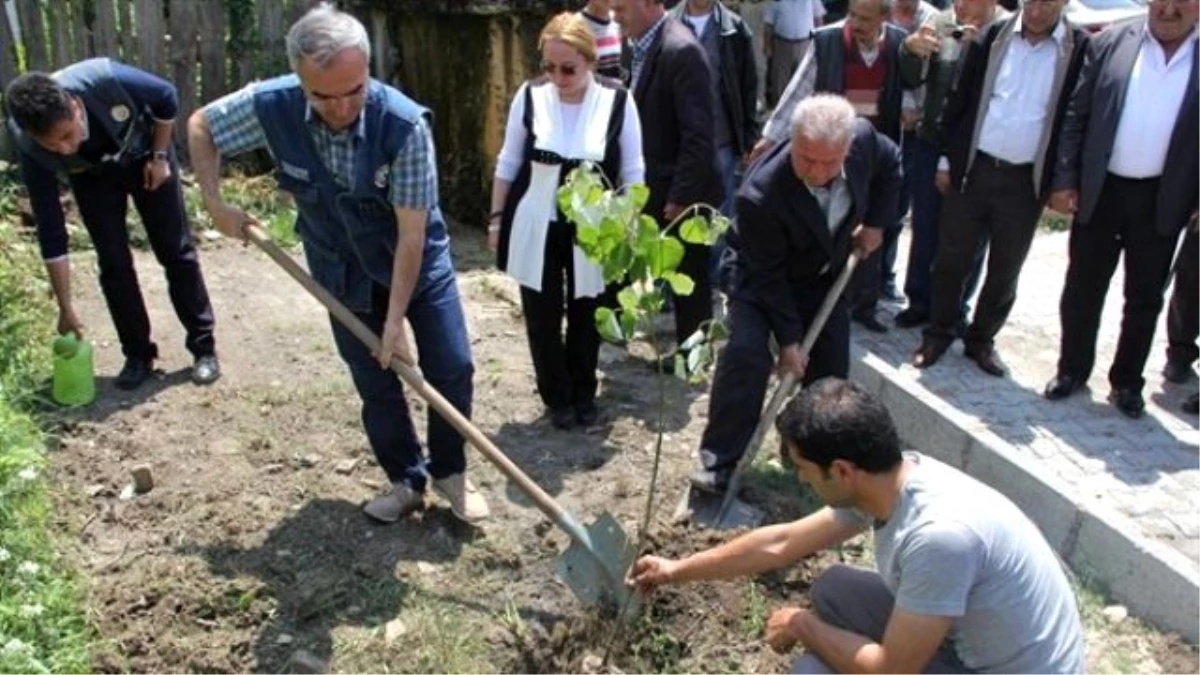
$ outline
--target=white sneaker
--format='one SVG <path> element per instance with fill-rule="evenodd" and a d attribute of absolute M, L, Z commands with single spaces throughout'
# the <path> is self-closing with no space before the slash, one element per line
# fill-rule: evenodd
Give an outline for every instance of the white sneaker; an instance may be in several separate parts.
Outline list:
<path fill-rule="evenodd" d="M 395 483 L 390 490 L 370 500 L 363 508 L 366 515 L 380 522 L 389 523 L 395 522 L 405 515 L 413 511 L 424 508 L 424 495 L 415 491 L 405 483 Z"/>
<path fill-rule="evenodd" d="M 436 491 L 449 502 L 453 513 L 458 519 L 468 523 L 473 523 L 489 518 L 490 510 L 484 497 L 462 473 L 433 481 L 433 486 Z"/>

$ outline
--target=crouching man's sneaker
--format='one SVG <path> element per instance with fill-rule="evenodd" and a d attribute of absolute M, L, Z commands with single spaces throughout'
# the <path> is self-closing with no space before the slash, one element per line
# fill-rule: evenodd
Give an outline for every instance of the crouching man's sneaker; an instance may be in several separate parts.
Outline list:
<path fill-rule="evenodd" d="M 411 512 L 425 507 L 424 494 L 417 492 L 405 483 L 395 483 L 390 490 L 372 499 L 365 505 L 363 510 L 367 516 L 380 522 L 392 523 Z"/>
<path fill-rule="evenodd" d="M 484 497 L 462 473 L 433 481 L 433 486 L 436 491 L 449 502 L 453 513 L 458 519 L 468 523 L 476 523 L 489 517 L 490 510 Z"/>

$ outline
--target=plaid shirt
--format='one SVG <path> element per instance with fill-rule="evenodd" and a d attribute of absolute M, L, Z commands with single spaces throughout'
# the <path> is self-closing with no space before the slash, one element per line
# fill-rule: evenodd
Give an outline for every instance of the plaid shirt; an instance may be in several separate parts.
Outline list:
<path fill-rule="evenodd" d="M 436 206 L 438 199 L 435 153 L 432 136 L 423 116 L 415 123 L 408 139 L 392 161 L 389 200 L 395 207 L 418 210 L 428 210 Z M 208 104 L 204 110 L 216 147 L 222 156 L 231 156 L 267 146 L 267 139 L 254 108 L 255 83 Z M 353 127 L 334 134 L 315 114 L 311 106 L 306 104 L 306 120 L 313 143 L 324 165 L 342 188 L 349 188 L 353 181 L 358 146 L 365 138 L 365 119 L 361 114 Z"/>
<path fill-rule="evenodd" d="M 630 83 L 630 91 L 634 90 L 638 86 L 640 77 L 650 48 L 661 31 L 666 15 L 665 14 L 633 44 L 632 73 Z"/>

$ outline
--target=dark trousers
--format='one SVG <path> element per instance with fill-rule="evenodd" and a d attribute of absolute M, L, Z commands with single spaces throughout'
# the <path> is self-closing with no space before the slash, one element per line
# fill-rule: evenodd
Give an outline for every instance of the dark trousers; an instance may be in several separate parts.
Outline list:
<path fill-rule="evenodd" d="M 370 444 L 379 463 L 393 483 L 404 482 L 417 491 L 425 490 L 426 473 L 437 479 L 464 472 L 466 464 L 462 436 L 443 418 L 431 410 L 428 415 L 429 464 L 425 466 L 420 445 L 399 378 L 392 370 L 382 368 L 366 346 L 331 316 L 334 340 L 339 353 L 347 365 L 362 402 L 362 421 Z M 470 418 L 473 393 L 473 369 L 465 320 L 448 246 L 434 249 L 426 248 L 421 275 L 409 304 L 407 318 L 413 330 L 420 367 L 426 381 L 466 417 Z M 371 310 L 354 313 L 377 335 L 381 335 L 387 314 L 389 289 L 377 286 L 373 289 Z"/>
<path fill-rule="evenodd" d="M 965 190 L 952 189 L 945 195 L 939 229 L 939 242 L 933 270 L 930 323 L 925 330 L 925 340 L 947 345 L 953 341 L 967 280 L 983 236 L 989 238 L 990 246 L 986 276 L 973 319 L 963 340 L 970 349 L 990 350 L 997 334 L 1004 324 L 1015 302 L 1019 275 L 1029 251 L 1042 209 L 1042 204 L 1033 190 L 1032 165 L 1002 166 L 983 153 L 977 153 Z"/>
<path fill-rule="evenodd" d="M 932 270 L 939 240 L 939 222 L 943 199 L 935 184 L 935 179 L 940 152 L 937 147 L 915 136 L 905 137 L 903 149 L 906 175 L 911 195 L 911 235 L 904 290 L 909 307 L 928 314 L 931 304 L 931 284 Z M 969 313 L 969 300 L 978 287 L 987 250 L 987 235 L 983 232 L 970 268 L 964 288 L 961 316 L 966 317 Z"/>
<path fill-rule="evenodd" d="M 835 564 L 818 576 L 810 588 L 810 599 L 813 609 L 821 620 L 836 627 L 868 638 L 878 643 L 882 643 L 887 625 L 893 611 L 895 598 L 876 571 Z M 970 672 L 957 656 L 948 638 L 921 672 L 928 673 L 963 673 Z M 808 651 L 795 661 L 791 673 L 832 673 L 836 672 L 815 654 Z"/>
<path fill-rule="evenodd" d="M 898 246 L 903 227 L 903 220 L 908 211 L 911 200 L 911 179 L 905 170 L 895 219 L 883 232 L 883 239 L 879 249 L 874 252 L 857 268 L 851 284 L 851 293 L 854 300 L 854 314 L 860 316 L 873 316 L 875 312 L 883 290 L 895 282 L 895 265 L 898 252 Z"/>
<path fill-rule="evenodd" d="M 1200 357 L 1196 342 L 1200 327 L 1200 276 L 1198 272 L 1200 253 L 1197 231 L 1190 226 L 1175 262 L 1174 287 L 1168 310 L 1167 321 L 1168 344 L 1167 357 L 1169 361 L 1191 365 Z"/>
<path fill-rule="evenodd" d="M 598 355 L 601 340 L 595 324 L 595 313 L 599 303 L 597 298 L 574 298 L 573 254 L 574 244 L 571 227 L 562 223 L 553 223 L 548 230 L 545 244 L 542 288 L 540 292 L 521 286 L 521 300 L 539 395 L 546 406 L 554 410 L 592 402 L 596 396 Z M 566 318 L 566 332 L 564 341 L 563 325 L 564 313 Z"/>
<path fill-rule="evenodd" d="M 676 344 L 681 344 L 706 323 L 711 321 L 713 308 L 712 287 L 709 272 L 709 266 L 712 255 L 712 247 L 693 244 L 684 242 L 685 252 L 683 260 L 676 270 L 689 276 L 694 281 L 694 291 L 688 296 L 672 295 L 676 332 Z"/>
<path fill-rule="evenodd" d="M 701 439 L 701 461 L 706 469 L 732 469 L 742 456 L 759 420 L 769 378 L 774 362 L 769 346 L 770 328 L 764 308 L 757 302 L 735 294 L 729 307 L 730 338 L 719 354 L 711 391 L 707 423 Z M 847 302 L 843 299 L 835 307 L 810 351 L 808 368 L 803 379 L 805 384 L 827 376 L 847 377 L 849 370 L 850 315 Z M 832 277 L 826 274 L 794 299 L 802 320 L 807 326 L 814 318 L 832 283 Z"/>
<path fill-rule="evenodd" d="M 185 347 L 196 357 L 215 354 L 213 311 L 188 223 L 176 165 L 171 178 L 154 191 L 145 190 L 142 163 L 128 169 L 106 169 L 99 173 L 72 174 L 71 185 L 83 222 L 93 242 L 100 272 L 99 281 L 126 358 L 149 360 L 157 357 L 157 348 L 151 339 L 151 328 L 133 260 L 126 221 L 130 196 L 142 219 L 152 251 L 165 272 L 172 305 L 186 332 Z"/>
<path fill-rule="evenodd" d="M 1143 372 L 1164 298 L 1178 236 L 1162 236 L 1155 228 L 1158 179 L 1130 180 L 1108 174 L 1091 223 L 1073 223 L 1070 238 L 1070 259 L 1060 307 L 1062 334 L 1058 371 L 1087 378 L 1094 366 L 1096 341 L 1105 297 L 1119 257 L 1124 251 L 1124 310 L 1117 350 L 1109 374 L 1109 382 L 1115 388 L 1132 388 L 1140 391 L 1145 382 Z"/>

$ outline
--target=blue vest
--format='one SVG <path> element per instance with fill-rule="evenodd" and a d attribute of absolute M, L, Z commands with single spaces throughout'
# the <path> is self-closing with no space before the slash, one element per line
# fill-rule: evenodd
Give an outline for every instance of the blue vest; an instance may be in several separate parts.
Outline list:
<path fill-rule="evenodd" d="M 78 155 L 63 156 L 44 149 L 10 119 L 8 125 L 21 151 L 49 170 L 71 173 L 97 170 L 105 166 L 116 165 L 124 168 L 149 155 L 152 120 L 148 108 L 137 103 L 113 75 L 111 59 L 105 58 L 92 58 L 71 65 L 53 74 L 53 79 L 69 93 L 79 98 L 92 120 L 99 120 L 101 128 L 89 127 L 89 134 L 106 134 L 120 150 L 101 163 L 94 163 Z"/>
<path fill-rule="evenodd" d="M 353 311 L 370 310 L 373 286 L 390 287 L 399 225 L 389 195 L 391 164 L 408 137 L 415 123 L 427 110 L 394 89 L 371 79 L 362 115 L 366 129 L 356 151 L 353 185 L 344 189 L 336 181 L 316 149 L 306 117 L 307 102 L 296 75 L 286 75 L 260 84 L 255 92 L 254 105 L 276 167 L 278 187 L 294 196 L 297 211 L 296 230 L 301 239 L 313 278 Z M 449 245 L 441 210 L 435 206 L 429 213 L 424 247 L 423 268 Z"/>

